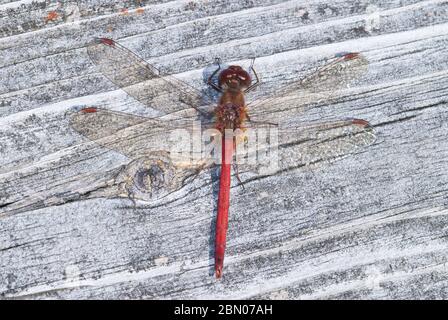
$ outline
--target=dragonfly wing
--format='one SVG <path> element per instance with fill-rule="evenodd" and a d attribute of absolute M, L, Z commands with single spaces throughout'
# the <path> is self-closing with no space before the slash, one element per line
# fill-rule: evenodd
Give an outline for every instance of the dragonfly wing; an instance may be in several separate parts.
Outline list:
<path fill-rule="evenodd" d="M 288 127 L 282 127 L 266 124 L 259 124 L 250 126 L 242 133 L 243 138 L 239 138 L 237 145 L 237 160 L 243 171 L 254 171 L 264 174 L 272 174 L 276 172 L 311 165 L 318 165 L 359 151 L 375 142 L 376 136 L 373 128 L 367 121 L 360 119 L 349 119 L 320 123 L 315 123 L 304 125 L 294 125 L 288 124 Z"/>
<path fill-rule="evenodd" d="M 118 186 L 117 195 L 133 199 L 150 200 L 164 197 L 181 188 L 189 181 L 195 178 L 201 170 L 213 165 L 213 159 L 208 159 L 202 155 L 201 144 L 201 130 L 209 124 L 195 121 L 195 117 L 189 119 L 165 121 L 97 108 L 86 108 L 73 114 L 70 119 L 71 125 L 75 130 L 91 140 L 94 144 L 119 152 L 132 159 L 115 178 L 115 185 Z M 195 145 L 193 141 L 200 143 Z"/>
<path fill-rule="evenodd" d="M 149 118 L 98 108 L 86 108 L 73 114 L 70 119 L 71 127 L 81 134 L 97 144 L 125 155 L 130 158 L 134 159 L 144 157 L 157 152 L 172 156 L 174 163 L 179 166 L 194 166 L 208 159 L 201 159 L 201 151 L 199 147 L 193 146 L 193 141 L 201 141 L 201 131 L 205 127 L 212 124 L 203 122 L 195 121 L 195 118 L 188 119 L 164 121 L 160 119 Z"/>
<path fill-rule="evenodd" d="M 87 50 L 89 56 L 103 75 L 134 98 L 142 103 L 146 106 L 159 110 L 167 114 L 188 108 L 194 108 L 201 112 L 199 107 L 210 102 L 203 100 L 204 95 L 198 90 L 184 82 L 172 76 L 161 74 L 160 70 L 148 63 L 131 51 L 111 39 L 103 38 L 98 38 L 88 45 Z"/>
<path fill-rule="evenodd" d="M 327 101 L 336 95 L 337 91 L 347 87 L 357 78 L 366 72 L 368 68 L 368 61 L 361 53 L 344 53 L 327 60 L 325 64 L 305 77 L 292 81 L 287 85 L 277 90 L 268 98 L 262 98 L 254 101 L 248 104 L 251 119 L 257 121 L 272 121 L 277 122 L 283 117 L 282 112 L 286 110 L 290 114 L 292 108 L 297 113 L 303 112 L 312 106 L 323 101 Z"/>
<path fill-rule="evenodd" d="M 147 118 L 119 112 L 115 112 L 104 109 L 94 107 L 85 108 L 71 115 L 70 120 L 70 124 L 72 128 L 92 141 L 107 137 L 127 128 L 144 122 L 148 120 Z"/>

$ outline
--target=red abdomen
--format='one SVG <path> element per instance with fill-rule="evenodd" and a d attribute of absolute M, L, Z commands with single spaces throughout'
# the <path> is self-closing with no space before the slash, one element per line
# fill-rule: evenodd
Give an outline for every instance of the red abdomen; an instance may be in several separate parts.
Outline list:
<path fill-rule="evenodd" d="M 226 245 L 226 237 L 228 226 L 228 216 L 230 201 L 231 164 L 231 160 L 233 156 L 233 138 L 222 138 L 222 160 L 218 201 L 218 210 L 216 224 L 215 251 L 215 270 L 216 278 L 220 278 L 222 275 L 223 264 Z"/>

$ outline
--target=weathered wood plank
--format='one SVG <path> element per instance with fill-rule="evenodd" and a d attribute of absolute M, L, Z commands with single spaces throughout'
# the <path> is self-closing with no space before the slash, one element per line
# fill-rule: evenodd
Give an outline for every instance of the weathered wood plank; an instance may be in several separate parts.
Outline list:
<path fill-rule="evenodd" d="M 265 56 L 287 50 L 298 49 L 355 38 L 370 34 L 362 28 L 370 14 L 365 14 L 365 6 L 342 2 L 344 10 L 340 9 L 342 15 L 352 9 L 354 13 L 341 19 L 323 4 L 318 2 L 305 10 L 300 3 L 290 2 L 241 13 L 225 14 L 178 24 L 165 28 L 159 24 L 148 26 L 135 37 L 121 43 L 140 53 L 144 58 L 155 57 L 154 62 L 159 62 L 166 70 L 176 72 L 200 68 L 213 61 L 215 56 L 219 56 L 228 61 L 255 56 Z M 2 79 L 15 79 L 5 82 L 0 89 L 3 103 L 2 114 L 8 114 L 52 102 L 106 90 L 113 86 L 96 73 L 87 58 L 84 46 L 95 36 L 112 35 L 105 32 L 106 26 L 97 22 L 87 20 L 88 25 L 68 24 L 51 31 L 39 31 L 43 34 L 36 37 L 33 33 L 14 40 L 14 47 L 8 37 L 0 42 L 0 48 L 4 49 L 4 64 L 0 74 Z M 410 29 L 416 24 L 412 13 L 417 10 L 422 12 L 421 16 L 426 18 L 418 25 L 425 26 L 446 21 L 446 7 L 424 2 L 416 7 L 412 5 L 396 9 L 400 2 L 393 2 L 377 6 L 385 8 L 381 26 L 372 30 L 371 34 L 386 34 Z M 125 20 L 126 25 L 119 30 L 131 30 L 133 25 L 142 26 L 141 20 L 133 23 Z M 135 33 L 122 34 L 114 32 L 113 37 L 118 39 Z M 147 10 L 150 16 L 160 16 L 160 14 Z M 119 15 L 110 17 L 119 21 L 124 18 Z M 162 41 L 165 46 L 150 45 Z M 310 18 L 302 21 L 300 14 Z M 77 43 L 69 43 L 70 39 L 76 39 Z M 22 91 L 26 82 L 28 90 Z M 398 19 L 400 24 L 391 23 Z M 162 60 L 155 58 L 162 54 Z M 210 14 L 214 14 L 213 9 L 209 9 Z M 153 30 L 158 25 L 161 29 Z M 261 20 L 264 27 L 259 26 Z M 239 22 L 244 17 L 244 23 Z M 61 43 L 56 39 L 63 39 Z"/>
<path fill-rule="evenodd" d="M 0 96 L 0 165 L 0 294 L 5 298 L 260 298 L 279 299 L 376 298 L 447 299 L 447 197 L 448 120 L 447 103 L 448 55 L 448 1 L 335 1 L 331 6 L 322 1 L 142 1 L 142 13 L 133 3 L 95 1 L 78 7 L 80 16 L 73 22 L 61 13 L 74 9 L 76 2 L 66 1 L 59 10 L 62 19 L 42 24 L 52 5 L 22 1 L 0 4 L 1 29 Z M 114 180 L 131 159 L 84 139 L 69 126 L 69 115 L 82 106 L 97 106 L 144 115 L 154 115 L 99 74 L 89 60 L 84 47 L 94 36 L 111 36 L 169 72 L 206 91 L 203 72 L 216 56 L 248 66 L 250 56 L 259 57 L 256 63 L 263 80 L 275 89 L 298 73 L 306 72 L 337 52 L 362 51 L 370 61 L 369 72 L 352 87 L 344 91 L 328 104 L 319 104 L 305 114 L 295 115 L 293 105 L 286 105 L 280 116 L 306 120 L 354 117 L 367 119 L 374 125 L 378 139 L 373 146 L 337 161 L 288 170 L 270 177 L 242 173 L 245 190 L 234 183 L 224 280 L 217 282 L 212 275 L 213 253 L 213 227 L 217 196 L 216 171 L 206 171 L 182 189 L 165 198 L 146 203 L 116 198 L 117 190 Z M 120 12 L 122 7 L 129 7 L 127 15 Z"/>

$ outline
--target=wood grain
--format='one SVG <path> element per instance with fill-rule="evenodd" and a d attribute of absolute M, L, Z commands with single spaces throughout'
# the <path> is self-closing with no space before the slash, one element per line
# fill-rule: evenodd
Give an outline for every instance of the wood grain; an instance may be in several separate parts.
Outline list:
<path fill-rule="evenodd" d="M 385 1 L 291 1 L 269 0 L 245 1 L 139 1 L 94 1 L 64 1 L 61 6 L 48 1 L 0 1 L 0 219 L 0 297 L 4 299 L 24 298 L 133 299 L 229 298 L 234 299 L 448 299 L 448 209 L 448 84 L 448 1 L 389 0 Z M 94 106 L 146 116 L 157 115 L 118 89 L 95 69 L 87 55 L 86 45 L 97 36 L 111 37 L 169 73 L 205 91 L 204 73 L 218 56 L 225 62 L 248 66 L 252 56 L 266 87 L 277 88 L 299 74 L 304 74 L 338 52 L 361 51 L 369 61 L 369 72 L 328 104 L 320 104 L 300 116 L 286 106 L 284 116 L 305 121 L 353 117 L 370 120 L 378 138 L 373 145 L 338 160 L 287 170 L 272 176 L 255 176 L 243 173 L 244 190 L 233 181 L 227 250 L 223 280 L 213 278 L 213 235 L 218 183 L 216 170 L 208 170 L 166 197 L 147 202 L 118 198 L 116 179 L 132 160 L 86 139 L 70 127 L 70 116 L 82 107 Z M 56 11 L 58 17 L 48 20 L 48 12 Z M 247 97 L 253 99 L 262 92 Z"/>

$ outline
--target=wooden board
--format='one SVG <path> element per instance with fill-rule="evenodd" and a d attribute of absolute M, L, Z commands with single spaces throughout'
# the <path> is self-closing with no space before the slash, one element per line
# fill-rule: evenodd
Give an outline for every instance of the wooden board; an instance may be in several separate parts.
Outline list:
<path fill-rule="evenodd" d="M 389 0 L 385 1 L 291 1 L 269 0 L 245 1 L 113 1 L 65 2 L 1 0 L 0 5 L 0 223 L 0 298 L 146 299 L 257 298 L 278 299 L 448 299 L 448 190 L 448 80 L 448 1 Z M 334 100 L 300 116 L 303 121 L 352 117 L 370 120 L 378 138 L 373 145 L 336 161 L 288 170 L 272 176 L 250 177 L 242 173 L 245 190 L 234 181 L 231 194 L 231 207 L 224 278 L 218 282 L 213 276 L 213 246 L 218 182 L 216 169 L 207 171 L 167 197 L 148 202 L 117 198 L 113 183 L 131 159 L 91 142 L 70 127 L 70 115 L 84 106 L 94 106 L 141 115 L 154 114 L 102 76 L 87 57 L 86 46 L 94 37 L 112 37 L 158 67 L 205 91 L 204 72 L 218 56 L 225 62 L 248 66 L 253 56 L 262 80 L 275 88 L 298 74 L 305 74 L 325 59 L 341 52 L 361 51 L 370 62 L 368 73 Z M 292 108 L 285 111 L 291 118 L 297 117 Z"/>

